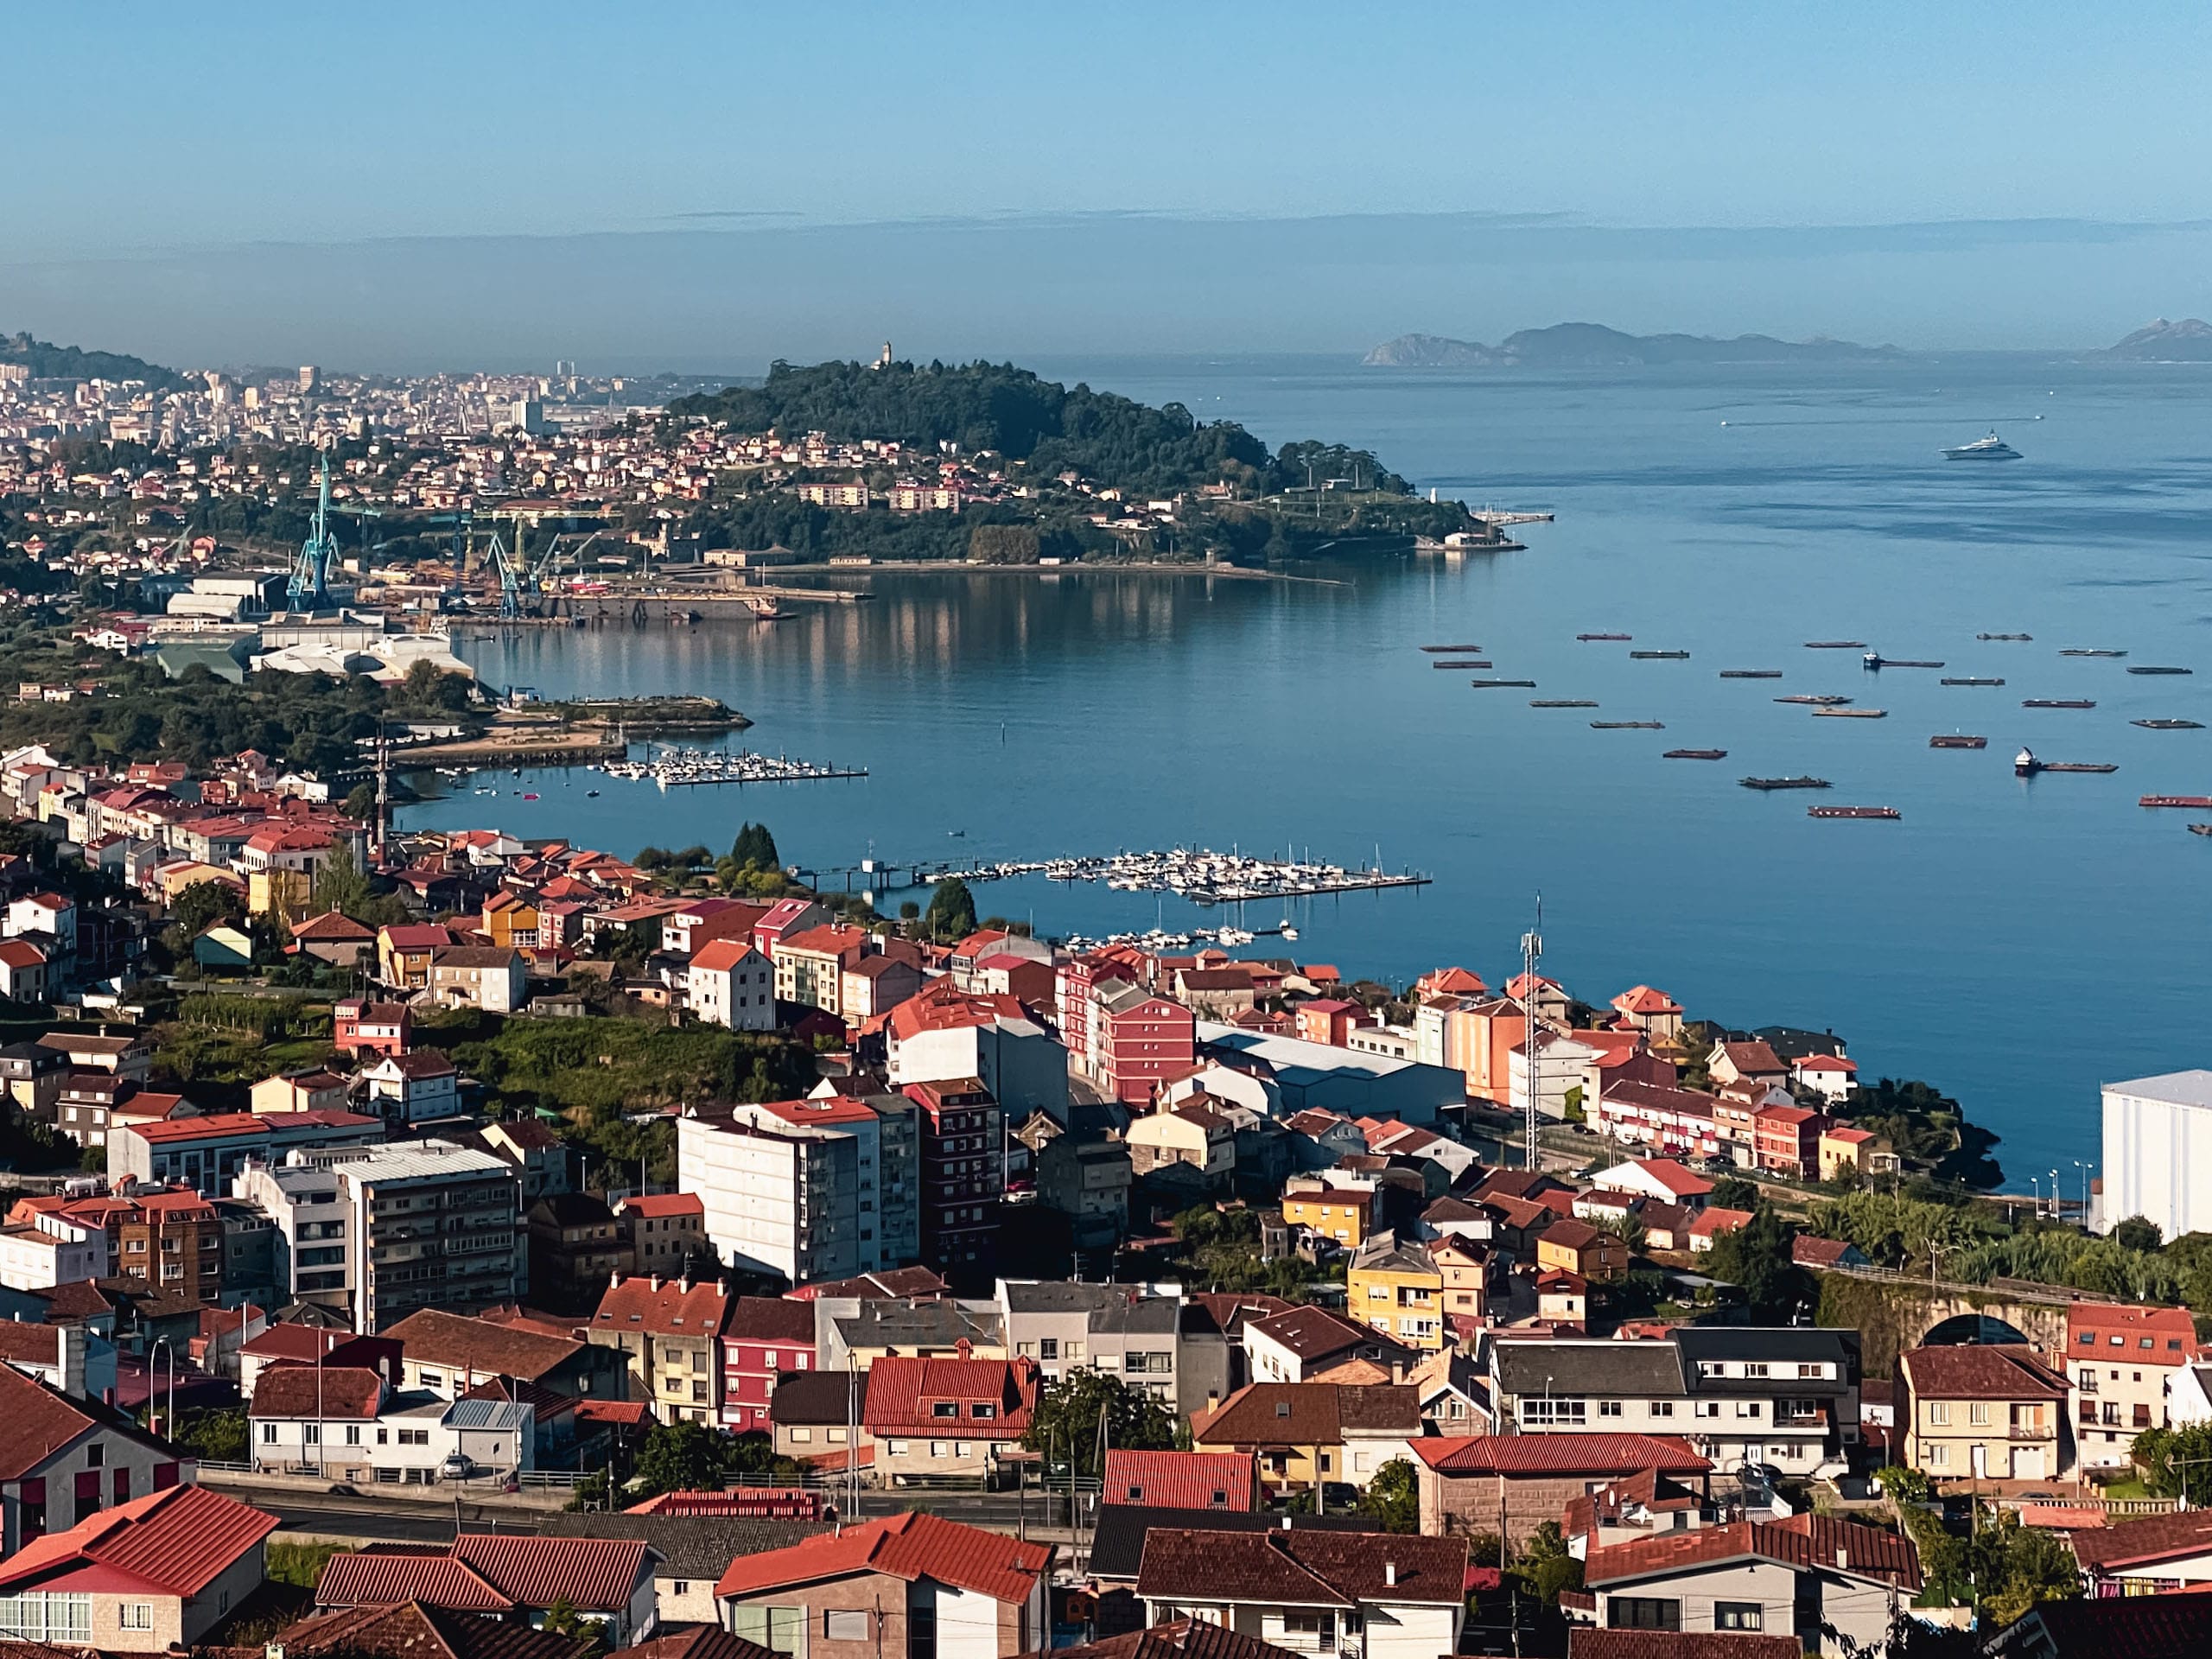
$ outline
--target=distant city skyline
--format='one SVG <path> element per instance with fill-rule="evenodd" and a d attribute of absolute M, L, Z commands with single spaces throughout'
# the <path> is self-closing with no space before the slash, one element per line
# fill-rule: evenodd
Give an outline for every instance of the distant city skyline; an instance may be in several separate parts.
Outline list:
<path fill-rule="evenodd" d="M 398 6 L 368 15 L 245 7 L 129 20 L 42 7 L 10 23 L 22 76 L 10 111 L 17 158 L 0 258 L 0 328 L 196 363 L 321 359 L 370 370 L 536 365 L 559 355 L 613 368 L 757 369 L 772 355 L 865 354 L 887 332 L 924 355 L 1225 350 L 1351 352 L 1409 329 L 1484 337 L 1574 318 L 1642 331 L 1821 333 L 1916 347 L 2086 347 L 2152 319 L 2212 312 L 2212 191 L 2191 158 L 2212 151 L 2212 109 L 2195 82 L 2212 42 L 2212 13 L 2168 5 L 2107 16 L 2048 3 L 1939 11 L 1884 3 L 1823 15 L 1729 4 L 1681 13 L 1625 7 L 1124 7 L 1080 15 L 1000 7 L 842 7 L 833 29 L 812 14 L 735 9 Z M 171 92 L 88 105 L 74 67 L 95 63 L 111 85 Z"/>

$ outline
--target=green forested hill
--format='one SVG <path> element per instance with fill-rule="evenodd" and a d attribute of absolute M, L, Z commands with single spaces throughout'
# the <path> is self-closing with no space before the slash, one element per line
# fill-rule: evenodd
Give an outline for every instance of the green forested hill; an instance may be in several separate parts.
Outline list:
<path fill-rule="evenodd" d="M 140 380 L 163 386 L 178 384 L 181 378 L 175 371 L 130 355 L 87 350 L 73 346 L 61 346 L 34 339 L 27 331 L 0 339 L 0 362 L 26 365 L 35 378 L 100 378 L 111 380 Z"/>
<path fill-rule="evenodd" d="M 1309 459 L 1320 476 L 1356 476 L 1369 487 L 1402 491 L 1405 480 L 1384 471 L 1370 454 L 1325 444 L 1287 445 L 1280 455 L 1235 422 L 1200 423 L 1179 403 L 1155 408 L 1081 385 L 1068 388 L 1010 365 L 918 365 L 902 361 L 878 368 L 845 361 L 800 367 L 779 361 L 760 387 L 735 387 L 672 403 L 671 415 L 720 421 L 740 431 L 821 432 L 841 441 L 881 437 L 928 448 L 950 441 L 966 452 L 994 451 L 1047 475 L 1071 468 L 1089 479 L 1131 489 L 1173 491 L 1225 479 L 1261 493 L 1306 483 Z"/>

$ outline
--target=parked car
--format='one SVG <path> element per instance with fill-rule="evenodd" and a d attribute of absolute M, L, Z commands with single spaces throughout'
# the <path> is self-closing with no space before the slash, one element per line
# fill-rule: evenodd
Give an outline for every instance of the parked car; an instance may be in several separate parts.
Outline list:
<path fill-rule="evenodd" d="M 439 1478 L 446 1480 L 466 1479 L 482 1472 L 474 1460 L 461 1453 L 453 1453 L 445 1458 L 439 1467 Z"/>

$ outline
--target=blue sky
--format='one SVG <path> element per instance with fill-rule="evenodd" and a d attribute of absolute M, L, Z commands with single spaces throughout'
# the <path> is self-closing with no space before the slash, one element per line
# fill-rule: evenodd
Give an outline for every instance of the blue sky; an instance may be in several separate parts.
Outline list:
<path fill-rule="evenodd" d="M 2209 309 L 2200 232 L 2211 213 L 2212 99 L 2203 95 L 2212 10 L 2157 5 L 1558 5 L 504 6 L 35 8 L 10 18 L 10 196 L 0 229 L 0 325 L 210 359 L 253 349 L 226 289 L 288 275 L 323 287 L 273 305 L 268 356 L 467 346 L 451 309 L 487 269 L 505 271 L 517 298 L 497 343 L 533 354 L 740 357 L 900 325 L 963 350 L 1000 311 L 1022 347 L 1333 349 L 1408 327 L 1491 335 L 1554 320 L 1545 301 L 1626 326 L 1827 332 L 1927 344 L 2093 344 L 2158 313 Z M 579 262 L 620 283 L 594 303 L 567 274 Z M 930 242 L 918 284 L 901 281 L 916 220 Z M 688 343 L 647 315 L 653 307 L 715 335 Z M 1057 290 L 1021 280 L 1030 260 L 1056 273 Z M 942 245 L 946 220 L 971 225 L 965 247 Z"/>

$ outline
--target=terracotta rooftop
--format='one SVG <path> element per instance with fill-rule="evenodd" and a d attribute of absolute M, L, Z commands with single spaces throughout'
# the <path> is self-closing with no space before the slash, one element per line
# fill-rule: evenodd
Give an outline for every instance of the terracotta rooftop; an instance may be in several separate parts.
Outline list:
<path fill-rule="evenodd" d="M 1249 1510 L 1254 1505 L 1255 1472 L 1252 1458 L 1242 1454 L 1164 1451 L 1135 1451 L 1109 1448 L 1103 1484 L 1103 1501 L 1108 1503 L 1140 1503 L 1175 1509 Z"/>
<path fill-rule="evenodd" d="M 1372 1602 L 1459 1605 L 1463 1601 L 1469 1543 L 1464 1539 L 1279 1529 L 1258 1532 L 1168 1529 L 1154 1527 L 1146 1539 L 1136 1592 L 1148 1600 L 1262 1603 L 1297 1606 L 1350 1608 Z"/>
<path fill-rule="evenodd" d="M 716 1586 L 716 1597 L 747 1599 L 787 1586 L 866 1573 L 879 1573 L 912 1583 L 925 1577 L 1002 1602 L 1020 1602 L 1031 1593 L 1052 1561 L 1052 1546 L 1022 1541 L 922 1512 L 913 1512 L 846 1528 L 841 1535 L 820 1535 L 800 1544 L 734 1560 Z"/>
<path fill-rule="evenodd" d="M 179 1597 L 194 1597 L 279 1527 L 277 1518 L 203 1486 L 175 1485 L 96 1513 L 67 1530 L 35 1539 L 0 1566 L 0 1591 L 10 1592 L 58 1572 L 90 1567 L 102 1568 Z"/>

